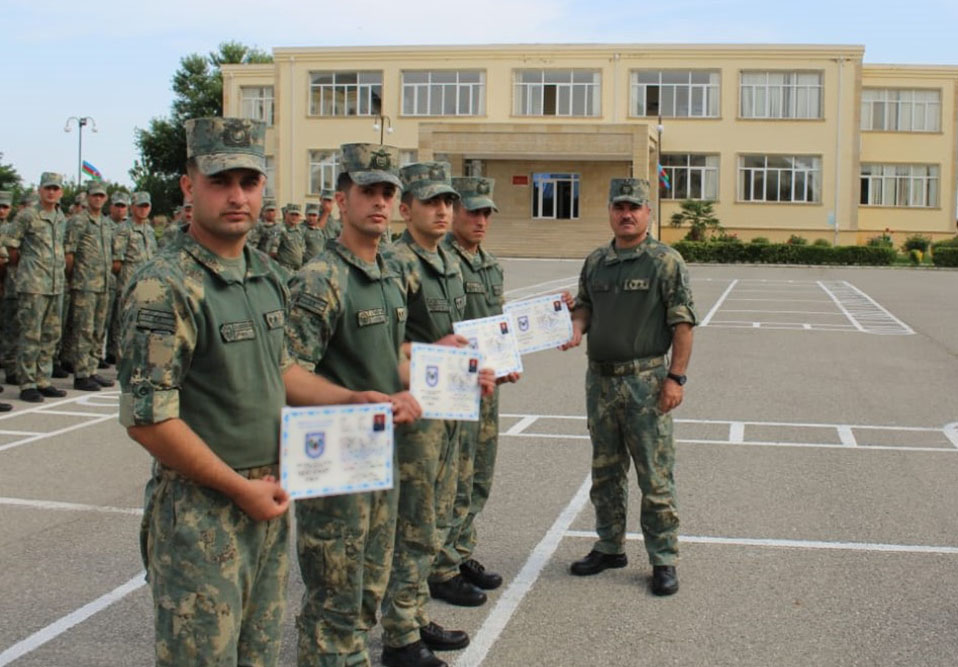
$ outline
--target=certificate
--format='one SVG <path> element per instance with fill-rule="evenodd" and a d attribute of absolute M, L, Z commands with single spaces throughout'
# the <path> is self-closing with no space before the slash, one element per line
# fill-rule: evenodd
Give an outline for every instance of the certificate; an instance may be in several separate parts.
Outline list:
<path fill-rule="evenodd" d="M 469 347 L 481 353 L 483 367 L 494 369 L 497 378 L 513 373 L 521 373 L 523 369 L 518 343 L 515 333 L 515 325 L 511 317 L 505 314 L 453 323 L 454 332 L 463 336 L 469 340 Z"/>
<path fill-rule="evenodd" d="M 560 293 L 531 299 L 507 303 L 503 309 L 504 313 L 512 316 L 516 324 L 516 335 L 521 355 L 558 347 L 572 339 L 573 329 L 569 311 Z"/>
<path fill-rule="evenodd" d="M 292 499 L 298 499 L 388 489 L 393 487 L 393 428 L 391 403 L 293 408 L 286 407 L 282 411 L 280 462 L 280 482 Z"/>
<path fill-rule="evenodd" d="M 482 355 L 474 349 L 413 343 L 411 347 L 410 378 L 410 392 L 422 407 L 422 418 L 470 421 L 478 421 L 481 389 L 478 383 L 479 367 Z"/>

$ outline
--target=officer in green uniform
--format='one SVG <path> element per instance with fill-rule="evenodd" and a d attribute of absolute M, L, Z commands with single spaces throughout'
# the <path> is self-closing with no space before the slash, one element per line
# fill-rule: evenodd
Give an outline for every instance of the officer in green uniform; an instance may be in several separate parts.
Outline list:
<path fill-rule="evenodd" d="M 395 402 L 408 406 L 393 423 L 419 416 L 418 404 L 404 389 L 408 375 L 408 361 L 400 349 L 405 336 L 407 279 L 400 264 L 390 262 L 378 252 L 378 241 L 398 191 L 398 150 L 392 147 L 364 144 L 342 145 L 343 167 L 337 193 L 345 225 L 340 240 L 331 240 L 326 250 L 303 267 L 291 284 L 291 304 L 288 331 L 291 352 L 301 366 L 353 391 L 372 390 L 390 394 Z M 299 635 L 299 666 L 370 665 L 367 641 L 386 588 L 394 549 L 398 484 L 389 490 L 296 501 L 297 549 L 306 591 L 297 624 Z M 373 152 L 385 153 L 388 158 L 369 168 Z"/>
<path fill-rule="evenodd" d="M 15 385 L 19 384 L 16 377 L 16 365 L 17 343 L 19 336 L 17 321 L 17 294 L 15 282 L 16 267 L 10 264 L 6 246 L 0 241 L 0 247 L 5 259 L 4 275 L 2 283 L 3 294 L 0 303 L 0 364 L 5 372 L 5 384 Z M 12 222 L 10 215 L 13 203 L 12 192 L 8 191 L 0 191 L 0 240 L 8 235 Z"/>
<path fill-rule="evenodd" d="M 155 456 L 154 474 L 147 487 L 140 544 L 154 600 L 156 664 L 163 666 L 204 665 L 276 665 L 279 657 L 288 575 L 288 496 L 276 479 L 282 405 L 309 405 L 390 400 L 376 391 L 361 395 L 335 386 L 295 365 L 286 350 L 285 331 L 288 294 L 284 281 L 266 256 L 245 246 L 245 236 L 258 216 L 265 184 L 264 123 L 241 119 L 204 118 L 186 121 L 188 164 L 180 186 L 195 208 L 193 221 L 181 243 L 147 261 L 123 297 L 120 419 L 130 436 Z"/>
<path fill-rule="evenodd" d="M 114 263 L 108 286 L 109 292 L 109 309 L 106 354 L 101 368 L 117 362 L 116 358 L 118 346 L 119 330 L 119 309 L 117 283 L 117 275 L 120 268 Z M 128 192 L 118 190 L 112 194 L 109 212 L 109 221 L 114 239 L 126 221 L 130 205 L 130 196 Z"/>
<path fill-rule="evenodd" d="M 289 203 L 285 208 L 284 222 L 279 231 L 274 237 L 268 253 L 280 265 L 288 279 L 303 265 L 305 252 L 306 242 L 304 227 L 302 223 L 302 215 L 299 204 Z"/>
<path fill-rule="evenodd" d="M 450 532 L 433 568 L 432 581 L 449 581 L 459 576 L 480 589 L 492 590 L 502 585 L 502 576 L 485 570 L 484 566 L 472 557 L 476 544 L 475 518 L 485 505 L 491 490 L 498 435 L 498 387 L 493 394 L 482 399 L 480 422 L 462 422 L 457 491 Z M 467 298 L 464 319 L 469 320 L 501 314 L 504 301 L 503 272 L 498 260 L 481 246 L 493 212 L 498 210 L 493 200 L 494 180 L 489 178 L 468 177 L 451 179 L 461 199 L 455 203 L 452 230 L 443 241 L 443 248 L 460 263 Z M 445 599 L 442 594 L 451 587 L 433 587 L 433 594 L 455 604 L 459 598 L 455 595 Z M 519 374 L 511 374 L 501 380 L 515 382 Z M 454 588 L 461 588 L 462 584 L 456 581 Z"/>
<path fill-rule="evenodd" d="M 118 290 L 121 295 L 129 284 L 132 276 L 137 269 L 156 254 L 158 249 L 155 236 L 149 221 L 149 215 L 151 208 L 150 192 L 140 191 L 132 194 L 132 216 L 114 235 L 113 253 L 114 270 L 118 273 Z"/>
<path fill-rule="evenodd" d="M 67 393 L 50 385 L 54 357 L 61 332 L 61 307 L 65 283 L 64 237 L 66 220 L 58 205 L 62 195 L 62 175 L 45 171 L 40 178 L 39 204 L 25 208 L 17 215 L 4 241 L 7 246 L 11 264 L 17 266 L 16 279 L 20 336 L 18 347 L 17 376 L 20 383 L 20 399 L 31 402 L 42 402 L 45 397 L 62 397 Z"/>
<path fill-rule="evenodd" d="M 583 334 L 588 333 L 587 414 L 593 448 L 591 500 L 595 508 L 598 539 L 589 555 L 571 565 L 572 574 L 583 576 L 627 565 L 624 547 L 630 459 L 634 463 L 642 496 L 640 521 L 646 549 L 653 568 L 651 591 L 657 595 L 671 595 L 679 589 L 676 571 L 679 526 L 673 477 L 674 457 L 672 410 L 681 403 L 692 344 L 692 329 L 697 321 L 687 269 L 679 253 L 649 236 L 649 181 L 634 179 L 613 179 L 610 186 L 609 215 L 614 241 L 594 251 L 585 259 L 572 318 L 574 334 L 566 349 L 580 344 Z"/>
<path fill-rule="evenodd" d="M 448 631 L 430 620 L 425 609 L 431 585 L 427 584 L 432 565 L 448 531 L 455 497 L 460 422 L 424 419 L 396 430 L 400 477 L 400 496 L 395 551 L 389 584 L 383 605 L 384 665 L 444 665 L 429 650 L 455 650 L 468 645 L 468 635 L 461 631 Z M 439 244 L 451 224 L 453 202 L 459 197 L 451 184 L 449 163 L 425 162 L 404 166 L 400 171 L 404 191 L 400 210 L 408 228 L 392 248 L 394 256 L 404 264 L 410 277 L 406 339 L 413 342 L 465 345 L 466 339 L 453 333 L 453 323 L 464 318 L 466 300 L 459 263 Z M 466 584 L 456 591 L 463 603 L 474 605 L 485 602 L 485 594 L 459 579 L 453 582 Z M 494 384 L 491 373 L 487 374 L 490 392 Z"/>
<path fill-rule="evenodd" d="M 262 224 L 258 226 L 259 232 L 256 241 L 256 248 L 268 254 L 276 236 L 282 228 L 277 219 L 277 208 L 274 201 L 266 207 L 263 216 L 263 220 Z"/>
<path fill-rule="evenodd" d="M 87 209 L 69 220 L 64 246 L 67 273 L 70 279 L 71 294 L 68 330 L 70 337 L 64 344 L 64 350 L 74 371 L 74 388 L 86 391 L 99 391 L 101 386 L 113 386 L 113 381 L 102 377 L 96 373 L 105 342 L 105 329 L 109 313 L 109 283 L 112 272 L 112 254 L 113 228 L 101 211 L 108 195 L 101 181 L 90 181 L 87 190 Z"/>
<path fill-rule="evenodd" d="M 320 205 L 314 202 L 306 204 L 306 216 L 304 228 L 305 242 L 304 263 L 319 255 L 325 248 L 327 238 L 325 230 L 319 224 L 319 215 Z"/>

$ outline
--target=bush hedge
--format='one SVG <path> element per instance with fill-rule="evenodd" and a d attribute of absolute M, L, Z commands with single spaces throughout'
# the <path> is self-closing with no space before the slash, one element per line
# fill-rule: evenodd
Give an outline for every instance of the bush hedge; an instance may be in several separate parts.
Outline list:
<path fill-rule="evenodd" d="M 940 245 L 934 249 L 932 256 L 932 261 L 935 266 L 948 267 L 958 267 L 958 246 L 944 245 Z"/>
<path fill-rule="evenodd" d="M 894 264 L 896 254 L 894 248 L 882 246 L 833 246 L 784 244 L 755 244 L 678 241 L 671 246 L 683 256 L 686 261 L 712 263 L 732 263 L 741 262 L 748 263 L 864 265 L 882 266 Z"/>

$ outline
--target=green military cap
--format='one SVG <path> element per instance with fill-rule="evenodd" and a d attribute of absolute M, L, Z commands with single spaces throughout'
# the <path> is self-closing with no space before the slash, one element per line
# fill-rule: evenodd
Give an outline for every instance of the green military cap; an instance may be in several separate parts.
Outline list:
<path fill-rule="evenodd" d="M 498 212 L 498 208 L 492 198 L 495 184 L 494 179 L 478 177 L 457 177 L 452 179 L 452 185 L 460 196 L 463 207 L 471 211 L 488 208 Z"/>
<path fill-rule="evenodd" d="M 107 193 L 105 186 L 102 181 L 96 180 L 90 180 L 87 184 L 87 195 L 97 194 L 101 194 L 106 195 Z"/>
<path fill-rule="evenodd" d="M 44 188 L 50 186 L 62 187 L 63 183 L 63 178 L 62 174 L 51 172 L 42 172 L 40 179 L 40 188 Z"/>
<path fill-rule="evenodd" d="M 413 163 L 400 168 L 400 174 L 405 192 L 410 192 L 413 196 L 422 201 L 428 200 L 442 194 L 450 194 L 458 198 L 460 194 L 452 187 L 451 178 L 451 166 L 448 162 L 438 161 Z"/>
<path fill-rule="evenodd" d="M 262 208 L 264 211 L 269 210 L 275 210 L 277 207 L 275 199 L 264 199 Z"/>
<path fill-rule="evenodd" d="M 142 205 L 151 204 L 151 196 L 149 192 L 145 191 L 139 191 L 132 194 L 132 202 L 134 206 Z"/>
<path fill-rule="evenodd" d="M 609 203 L 613 204 L 624 201 L 630 202 L 640 206 L 649 204 L 649 199 L 650 185 L 648 180 L 627 178 L 629 179 L 611 179 L 609 195 Z"/>
<path fill-rule="evenodd" d="M 348 173 L 352 180 L 359 185 L 369 185 L 382 182 L 389 183 L 401 188 L 402 183 L 399 177 L 399 151 L 395 147 L 376 144 L 362 143 L 342 144 L 341 149 L 342 156 L 341 165 L 344 171 Z M 323 192 L 323 198 L 327 198 Z"/>
<path fill-rule="evenodd" d="M 255 170 L 265 174 L 265 136 L 266 126 L 264 122 L 237 118 L 199 118 L 186 121 L 187 149 L 188 158 L 195 159 L 199 169 L 204 175 L 209 176 L 226 170 L 243 168 Z"/>
<path fill-rule="evenodd" d="M 323 189 L 321 192 L 321 200 L 334 200 L 334 189 Z"/>
<path fill-rule="evenodd" d="M 313 214 L 319 214 L 319 204 L 314 202 L 310 202 L 306 204 L 305 211 L 306 215 Z"/>
<path fill-rule="evenodd" d="M 5 191 L 0 191 L 0 206 L 12 206 L 12 201 L 13 197 L 11 191 L 7 191 L 3 190 Z"/>
<path fill-rule="evenodd" d="M 288 203 L 284 208 L 284 213 L 301 213 L 301 208 L 298 203 Z"/>
<path fill-rule="evenodd" d="M 129 206 L 131 202 L 130 196 L 128 192 L 120 190 L 113 192 L 111 199 L 112 204 Z"/>

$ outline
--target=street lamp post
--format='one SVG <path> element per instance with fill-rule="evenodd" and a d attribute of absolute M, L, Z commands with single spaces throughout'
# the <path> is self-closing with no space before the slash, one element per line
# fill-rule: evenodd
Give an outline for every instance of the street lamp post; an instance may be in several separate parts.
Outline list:
<path fill-rule="evenodd" d="M 373 129 L 380 131 L 380 145 L 383 145 L 384 141 L 384 133 L 387 132 L 391 134 L 393 130 L 392 122 L 390 117 L 382 114 L 379 114 L 376 121 L 373 125 Z"/>
<path fill-rule="evenodd" d="M 81 182 L 82 164 L 82 135 L 84 126 L 89 123 L 93 132 L 96 133 L 97 129 L 95 121 L 92 117 L 86 116 L 79 117 L 75 116 L 71 116 L 66 121 L 64 132 L 70 132 L 70 125 L 71 121 L 76 121 L 78 128 L 78 150 L 77 187 L 79 188 Z"/>
<path fill-rule="evenodd" d="M 653 184 L 655 182 L 656 192 L 660 193 L 660 171 L 662 163 L 662 137 L 664 130 L 661 115 L 658 118 L 658 123 L 656 127 L 657 133 L 657 162 Z M 658 226 L 657 240 L 662 241 L 662 232 L 661 234 L 662 225 L 661 194 L 658 193 L 656 210 L 657 216 L 657 228 Z"/>

